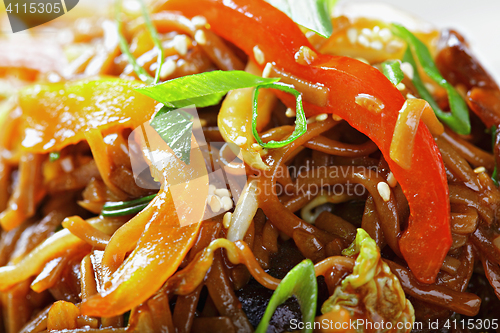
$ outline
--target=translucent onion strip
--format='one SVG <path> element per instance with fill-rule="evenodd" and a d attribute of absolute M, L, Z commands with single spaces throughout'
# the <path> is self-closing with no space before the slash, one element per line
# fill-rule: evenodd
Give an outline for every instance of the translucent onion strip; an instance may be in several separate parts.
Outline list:
<path fill-rule="evenodd" d="M 258 186 L 257 185 L 257 180 L 252 180 L 245 186 L 239 199 L 231 219 L 231 223 L 227 235 L 227 239 L 233 242 L 243 239 L 247 231 L 258 208 L 257 193 Z"/>
<path fill-rule="evenodd" d="M 426 101 L 419 99 L 409 99 L 404 104 L 399 113 L 394 132 L 390 148 L 390 158 L 404 169 L 409 169 L 411 166 L 415 136 L 421 119 L 425 123 L 433 135 L 439 135 L 443 133 L 444 129 L 443 125 L 438 121 L 431 107 Z"/>

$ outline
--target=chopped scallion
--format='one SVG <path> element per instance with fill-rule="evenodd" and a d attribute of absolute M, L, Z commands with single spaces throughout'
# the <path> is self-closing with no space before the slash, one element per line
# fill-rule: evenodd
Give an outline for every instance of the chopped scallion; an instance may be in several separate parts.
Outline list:
<path fill-rule="evenodd" d="M 422 42 L 414 35 L 404 27 L 398 24 L 393 24 L 392 29 L 395 34 L 405 40 L 408 44 L 408 48 L 402 60 L 409 63 L 415 68 L 413 82 L 420 96 L 428 102 L 431 106 L 439 119 L 449 126 L 456 133 L 465 135 L 469 134 L 471 129 L 468 108 L 464 100 L 451 84 L 444 79 L 440 73 L 426 45 Z M 418 73 L 417 66 L 413 56 L 415 55 L 424 71 L 430 78 L 447 91 L 451 112 L 445 112 L 441 110 L 423 83 Z"/>
<path fill-rule="evenodd" d="M 257 142 L 264 148 L 280 148 L 294 141 L 301 136 L 307 131 L 307 121 L 303 107 L 301 94 L 291 86 L 280 82 L 268 84 L 263 84 L 256 87 L 253 98 L 252 129 L 253 134 Z M 279 90 L 293 95 L 296 100 L 296 127 L 292 134 L 286 139 L 282 141 L 276 141 L 272 140 L 265 144 L 261 139 L 257 131 L 258 103 L 258 93 L 260 88 L 270 88 Z"/>

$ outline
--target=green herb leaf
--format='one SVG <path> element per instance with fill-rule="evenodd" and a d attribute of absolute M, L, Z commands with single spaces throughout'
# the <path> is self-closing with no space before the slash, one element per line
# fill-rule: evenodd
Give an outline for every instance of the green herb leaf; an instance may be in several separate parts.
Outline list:
<path fill-rule="evenodd" d="M 153 84 L 154 80 L 144 68 L 138 64 L 137 60 L 131 52 L 127 41 L 122 32 L 123 27 L 123 23 L 121 15 L 122 13 L 122 0 L 117 0 L 115 3 L 115 21 L 117 25 L 118 34 L 119 40 L 119 45 L 122 53 L 126 56 L 128 61 L 132 66 L 135 72 L 138 76 L 140 80 L 148 84 Z"/>
<path fill-rule="evenodd" d="M 159 102 L 171 108 L 180 108 L 194 104 L 196 107 L 205 107 L 218 104 L 224 95 L 231 90 L 243 88 L 255 87 L 262 84 L 277 82 L 280 78 L 264 78 L 242 71 L 214 71 L 181 77 L 158 84 L 135 89 L 139 92 L 154 99 Z"/>
<path fill-rule="evenodd" d="M 390 61 L 386 61 L 381 64 L 383 74 L 390 80 L 393 85 L 397 86 L 404 78 L 404 74 L 400 67 L 400 63 L 401 62 L 392 60 Z"/>
<path fill-rule="evenodd" d="M 190 164 L 191 142 L 191 138 L 193 126 L 193 123 L 191 119 L 191 115 L 182 110 L 173 110 L 164 106 L 155 116 L 151 123 L 151 125 L 161 137 L 169 146 L 179 159 L 180 158 L 186 164 Z"/>
<path fill-rule="evenodd" d="M 290 17 L 293 21 L 302 26 L 313 31 L 322 36 L 327 38 L 331 36 L 333 29 L 330 15 L 332 6 L 334 5 L 336 1 L 328 0 L 265 0 L 269 3 Z"/>
<path fill-rule="evenodd" d="M 302 100 L 302 95 L 296 90 L 293 87 L 283 83 L 273 83 L 269 84 L 263 84 L 257 87 L 256 87 L 253 98 L 252 128 L 253 135 L 257 142 L 264 148 L 280 148 L 292 142 L 302 135 L 307 132 L 307 121 L 303 107 Z M 258 103 L 258 92 L 260 88 L 268 88 L 277 89 L 293 95 L 296 99 L 296 120 L 295 122 L 296 126 L 294 132 L 286 139 L 282 141 L 276 141 L 272 140 L 265 144 L 261 139 L 257 131 Z"/>
<path fill-rule="evenodd" d="M 305 328 L 303 332 L 312 332 L 316 311 L 318 288 L 313 261 L 306 259 L 294 267 L 282 280 L 273 294 L 262 318 L 255 332 L 258 333 L 265 333 L 269 324 L 269 322 L 276 308 L 293 295 L 297 298 L 302 312 L 302 320 L 309 328 Z"/>
<path fill-rule="evenodd" d="M 404 27 L 398 24 L 392 24 L 392 29 L 395 34 L 405 40 L 408 44 L 410 51 L 406 52 L 403 60 L 410 63 L 415 68 L 413 82 L 417 90 L 423 99 L 429 102 L 437 117 L 450 127 L 454 131 L 459 134 L 469 134 L 471 129 L 468 108 L 465 102 L 452 85 L 445 80 L 440 73 L 426 45 L 422 42 L 414 35 Z M 415 61 L 412 54 L 416 56 L 425 73 L 434 81 L 447 91 L 451 113 L 442 111 L 432 97 L 419 77 Z"/>
<path fill-rule="evenodd" d="M 60 152 L 50 152 L 49 155 L 49 161 L 52 162 L 53 162 L 59 159 L 60 157 Z"/>
<path fill-rule="evenodd" d="M 107 217 L 112 217 L 123 216 L 137 213 L 144 209 L 148 205 L 151 200 L 153 200 L 156 194 L 152 195 L 129 201 L 111 202 L 104 203 L 101 213 L 102 216 Z"/>

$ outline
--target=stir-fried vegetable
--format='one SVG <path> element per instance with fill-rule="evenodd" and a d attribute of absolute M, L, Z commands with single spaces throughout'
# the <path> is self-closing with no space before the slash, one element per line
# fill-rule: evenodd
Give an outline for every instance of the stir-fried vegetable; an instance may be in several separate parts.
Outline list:
<path fill-rule="evenodd" d="M 353 320 L 360 319 L 368 320 L 372 322 L 389 322 L 393 324 L 391 332 L 410 332 L 414 321 L 414 311 L 410 301 L 406 299 L 405 294 L 398 279 L 391 271 L 388 265 L 381 259 L 380 252 L 374 240 L 362 229 L 358 229 L 355 241 L 348 248 L 343 251 L 344 255 L 357 256 L 352 274 L 343 279 L 342 284 L 336 288 L 334 293 L 322 306 L 322 313 L 331 315 L 346 309 Z M 403 327 L 396 330 L 398 322 Z M 358 328 L 363 330 L 363 326 Z"/>
<path fill-rule="evenodd" d="M 102 210 L 101 215 L 105 217 L 112 217 L 128 215 L 137 213 L 144 209 L 149 203 L 150 201 L 154 199 L 157 194 L 152 195 L 133 200 L 124 202 L 108 202 L 103 206 Z"/>
<path fill-rule="evenodd" d="M 19 92 L 19 104 L 23 112 L 23 121 L 21 131 L 24 132 L 22 144 L 23 148 L 31 152 L 40 153 L 59 151 L 66 146 L 77 143 L 83 140 L 85 136 L 85 132 L 93 128 L 104 130 L 117 126 L 134 128 L 149 120 L 154 113 L 157 102 L 133 90 L 143 84 L 139 82 L 114 78 L 97 78 L 64 83 L 40 84 L 28 87 Z"/>
<path fill-rule="evenodd" d="M 213 31 L 233 43 L 249 55 L 251 59 L 263 67 L 268 63 L 286 73 L 288 78 L 295 77 L 298 82 L 312 82 L 326 92 L 325 98 L 304 98 L 304 104 L 307 115 L 330 113 L 338 115 L 375 142 L 388 161 L 391 170 L 401 186 L 410 205 L 411 214 L 408 228 L 400 240 L 401 251 L 409 266 L 420 281 L 428 283 L 433 282 L 451 245 L 451 236 L 449 224 L 449 200 L 447 182 L 443 163 L 434 140 L 424 125 L 419 126 L 415 136 L 415 147 L 411 162 L 411 168 L 406 170 L 390 159 L 390 146 L 399 111 L 404 103 L 404 97 L 377 69 L 351 58 L 318 55 L 309 63 L 297 63 L 296 53 L 305 48 L 314 49 L 297 25 L 281 12 L 259 0 L 235 0 L 230 3 L 220 0 L 195 0 L 187 2 L 182 0 L 169 0 L 162 5 L 162 9 L 179 11 L 188 16 L 203 15 L 208 21 Z M 373 112 L 356 103 L 356 97 L 361 94 L 371 95 L 379 100 L 382 107 L 381 112 Z M 286 104 L 291 107 L 295 104 L 295 100 L 285 94 L 278 94 Z M 256 46 L 260 52 L 253 52 Z"/>
<path fill-rule="evenodd" d="M 397 61 L 391 60 L 393 61 L 386 61 L 381 64 L 383 74 L 396 86 L 404 79 L 404 74 L 402 70 L 401 71 L 400 63 Z"/>

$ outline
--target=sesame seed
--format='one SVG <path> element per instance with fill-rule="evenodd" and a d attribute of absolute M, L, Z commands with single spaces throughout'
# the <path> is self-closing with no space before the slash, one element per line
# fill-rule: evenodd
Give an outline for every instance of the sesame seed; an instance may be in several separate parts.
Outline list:
<path fill-rule="evenodd" d="M 332 114 L 332 119 L 336 121 L 341 121 L 342 119 L 341 117 L 335 114 Z"/>
<path fill-rule="evenodd" d="M 311 118 L 307 118 L 306 123 L 309 124 L 316 122 L 316 118 L 314 117 L 309 117 Z"/>
<path fill-rule="evenodd" d="M 296 115 L 296 111 L 290 108 L 287 108 L 286 112 L 285 113 L 286 116 L 290 118 L 293 117 L 297 116 Z"/>
<path fill-rule="evenodd" d="M 183 56 L 187 54 L 187 49 L 188 47 L 186 37 L 185 35 L 176 35 L 173 39 L 174 47 L 177 52 L 181 55 Z"/>
<path fill-rule="evenodd" d="M 370 43 L 370 47 L 373 49 L 378 50 L 382 50 L 383 46 L 382 42 L 378 41 L 374 41 Z"/>
<path fill-rule="evenodd" d="M 160 78 L 164 80 L 174 73 L 176 69 L 176 62 L 172 59 L 167 59 L 163 64 L 161 68 L 160 74 Z"/>
<path fill-rule="evenodd" d="M 384 182 L 379 182 L 377 185 L 377 189 L 382 199 L 386 202 L 387 202 L 390 200 L 391 192 L 390 188 L 388 184 Z"/>
<path fill-rule="evenodd" d="M 247 138 L 245 137 L 240 136 L 238 137 L 234 140 L 235 145 L 241 146 L 243 145 L 247 142 Z"/>
<path fill-rule="evenodd" d="M 209 195 L 213 195 L 216 189 L 217 188 L 213 185 L 209 185 Z"/>
<path fill-rule="evenodd" d="M 387 177 L 387 181 L 390 187 L 395 187 L 397 185 L 397 181 L 392 172 L 389 172 L 388 176 Z"/>
<path fill-rule="evenodd" d="M 306 46 L 301 46 L 299 50 L 299 51 L 296 52 L 294 57 L 295 57 L 296 62 L 303 65 L 310 64 L 316 59 L 317 55 L 313 50 Z"/>
<path fill-rule="evenodd" d="M 232 199 L 228 196 L 223 196 L 221 200 L 222 204 L 222 207 L 225 212 L 233 207 L 233 203 Z"/>
<path fill-rule="evenodd" d="M 409 93 L 406 95 L 407 100 L 408 99 L 415 99 L 417 98 L 413 95 Z"/>
<path fill-rule="evenodd" d="M 380 113 L 385 107 L 385 106 L 382 102 L 382 101 L 375 97 L 368 94 L 360 94 L 355 97 L 355 103 L 363 107 L 372 112 L 376 113 Z"/>
<path fill-rule="evenodd" d="M 368 39 L 365 35 L 361 35 L 359 36 L 358 37 L 358 43 L 365 47 L 369 47 L 370 45 L 370 43 Z"/>
<path fill-rule="evenodd" d="M 372 30 L 367 28 L 363 28 L 360 33 L 368 38 L 370 38 L 374 35 L 373 34 Z"/>
<path fill-rule="evenodd" d="M 218 196 L 214 195 L 212 196 L 211 197 L 209 206 L 212 211 L 212 212 L 216 213 L 220 211 L 222 207 L 222 205 L 221 201 Z"/>
<path fill-rule="evenodd" d="M 191 20 L 192 24 L 197 28 L 199 28 L 204 27 L 207 23 L 207 21 L 205 17 L 203 16 L 194 16 Z"/>
<path fill-rule="evenodd" d="M 268 78 L 270 76 L 272 68 L 272 64 L 268 62 L 265 67 L 262 73 L 262 77 L 264 78 Z"/>
<path fill-rule="evenodd" d="M 381 38 L 384 43 L 387 43 L 390 39 L 392 36 L 392 35 L 391 31 L 387 28 L 384 28 L 380 30 L 379 34 L 378 34 L 380 38 Z"/>
<path fill-rule="evenodd" d="M 404 45 L 401 41 L 397 40 L 391 40 L 386 46 L 386 51 L 389 53 L 395 53 L 399 51 Z"/>
<path fill-rule="evenodd" d="M 194 37 L 196 42 L 201 45 L 205 45 L 207 42 L 206 36 L 204 31 L 202 30 L 197 30 Z"/>
<path fill-rule="evenodd" d="M 66 157 L 66 158 L 60 160 L 60 165 L 64 172 L 68 173 L 72 171 L 73 169 L 73 165 L 72 161 L 70 157 Z"/>
<path fill-rule="evenodd" d="M 325 113 L 321 114 L 316 116 L 316 121 L 323 121 L 327 119 L 328 117 L 329 116 Z"/>
<path fill-rule="evenodd" d="M 259 151 L 260 156 L 264 156 L 268 154 L 268 150 L 267 149 L 263 149 Z"/>
<path fill-rule="evenodd" d="M 409 63 L 408 62 L 404 62 L 400 64 L 401 69 L 405 75 L 406 76 L 410 79 L 413 80 L 414 74 L 414 70 L 413 66 Z"/>
<path fill-rule="evenodd" d="M 358 34 L 358 33 L 357 29 L 353 28 L 349 28 L 347 31 L 347 37 L 351 44 L 355 44 L 357 40 Z"/>
<path fill-rule="evenodd" d="M 223 197 L 229 197 L 230 195 L 230 194 L 229 190 L 224 188 L 219 188 L 221 189 L 216 189 L 214 193 L 220 197 L 222 198 Z"/>
<path fill-rule="evenodd" d="M 372 29 L 374 34 L 379 34 L 380 30 L 380 27 L 378 26 L 376 26 Z"/>
<path fill-rule="evenodd" d="M 232 213 L 230 212 L 228 212 L 224 214 L 223 221 L 223 225 L 227 230 L 231 225 Z"/>
<path fill-rule="evenodd" d="M 425 86 L 430 93 L 434 93 L 436 89 L 435 89 L 434 85 L 433 85 L 430 83 L 427 82 L 423 84 L 425 85 Z"/>
<path fill-rule="evenodd" d="M 265 62 L 265 58 L 264 54 L 260 48 L 256 45 L 253 49 L 254 57 L 257 63 L 261 65 L 263 65 Z"/>
<path fill-rule="evenodd" d="M 486 170 L 484 166 L 480 166 L 482 167 L 479 167 L 475 169 L 474 170 L 475 173 L 477 174 L 481 173 L 486 172 Z"/>
<path fill-rule="evenodd" d="M 402 91 L 406 89 L 406 88 L 405 84 L 401 82 L 402 83 L 400 83 L 395 87 L 400 91 Z"/>

